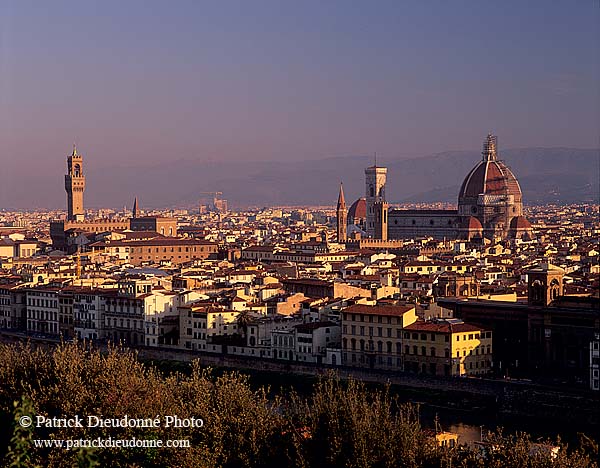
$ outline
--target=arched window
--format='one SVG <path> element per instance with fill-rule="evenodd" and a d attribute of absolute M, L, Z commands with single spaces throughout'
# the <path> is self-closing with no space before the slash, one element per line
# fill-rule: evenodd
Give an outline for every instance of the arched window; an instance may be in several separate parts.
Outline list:
<path fill-rule="evenodd" d="M 560 294 L 560 287 L 559 282 L 555 279 L 553 279 L 550 284 L 551 292 L 551 299 L 554 300 L 558 298 Z"/>

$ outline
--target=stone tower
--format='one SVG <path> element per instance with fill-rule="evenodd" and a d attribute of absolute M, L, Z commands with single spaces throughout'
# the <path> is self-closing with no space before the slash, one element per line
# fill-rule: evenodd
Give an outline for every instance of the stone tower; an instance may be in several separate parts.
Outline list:
<path fill-rule="evenodd" d="M 376 238 L 376 203 L 381 203 L 386 201 L 385 193 L 385 189 L 387 173 L 387 168 L 377 166 L 376 161 L 374 165 L 365 169 L 366 191 L 366 230 L 368 237 Z M 380 216 L 380 222 L 386 223 L 385 232 L 387 238 L 387 209 L 385 215 Z"/>
<path fill-rule="evenodd" d="M 65 189 L 67 193 L 67 209 L 68 213 L 67 218 L 70 221 L 84 221 L 84 202 L 83 204 L 85 185 L 85 177 L 83 171 L 83 160 L 82 155 L 77 152 L 74 144 L 72 154 L 67 157 L 67 173 L 65 176 Z"/>
<path fill-rule="evenodd" d="M 344 195 L 343 188 L 343 184 L 340 184 L 340 187 L 337 205 L 337 241 L 340 243 L 345 243 L 347 239 L 347 210 Z"/>
<path fill-rule="evenodd" d="M 385 200 L 375 202 L 374 207 L 374 233 L 373 238 L 388 241 L 388 204 Z"/>
<path fill-rule="evenodd" d="M 565 274 L 565 270 L 549 263 L 543 263 L 527 271 L 528 281 L 528 301 L 529 305 L 538 306 L 547 306 L 559 297 L 563 295 L 563 278 Z"/>

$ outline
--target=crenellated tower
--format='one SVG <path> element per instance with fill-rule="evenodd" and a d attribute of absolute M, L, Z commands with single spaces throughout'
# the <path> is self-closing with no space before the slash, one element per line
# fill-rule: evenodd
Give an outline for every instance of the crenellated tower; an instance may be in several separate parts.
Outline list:
<path fill-rule="evenodd" d="M 67 157 L 67 173 L 65 176 L 65 189 L 67 193 L 67 219 L 70 221 L 83 221 L 85 216 L 84 211 L 84 201 L 85 179 L 83 171 L 83 160 L 82 155 L 78 153 L 74 144 L 72 154 Z"/>

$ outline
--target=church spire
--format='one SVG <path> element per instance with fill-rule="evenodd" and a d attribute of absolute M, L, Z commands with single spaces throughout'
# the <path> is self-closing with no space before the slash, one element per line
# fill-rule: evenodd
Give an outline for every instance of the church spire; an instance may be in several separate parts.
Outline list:
<path fill-rule="evenodd" d="M 343 208 L 345 209 L 346 207 L 345 199 L 343 189 L 343 183 L 340 183 L 340 187 L 339 192 L 337 206 L 338 209 Z"/>
<path fill-rule="evenodd" d="M 72 156 L 76 156 L 78 155 L 77 152 L 76 145 L 77 144 L 73 143 L 73 147 Z"/>
<path fill-rule="evenodd" d="M 134 200 L 133 208 L 132 213 L 133 211 L 133 218 L 137 218 L 139 217 L 138 200 L 137 195 Z"/>
<path fill-rule="evenodd" d="M 337 239 L 339 243 L 344 243 L 347 239 L 347 212 L 344 194 L 343 189 L 343 185 L 341 182 L 339 192 L 336 213 L 336 223 Z"/>

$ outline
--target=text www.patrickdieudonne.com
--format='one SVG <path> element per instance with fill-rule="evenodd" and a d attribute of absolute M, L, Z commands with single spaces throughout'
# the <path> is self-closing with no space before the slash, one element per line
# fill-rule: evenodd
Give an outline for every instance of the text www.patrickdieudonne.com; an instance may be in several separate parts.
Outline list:
<path fill-rule="evenodd" d="M 97 416 L 82 417 L 78 415 L 67 417 L 49 417 L 42 415 L 31 416 L 25 415 L 19 418 L 19 424 L 25 428 L 32 426 L 36 428 L 170 428 L 201 428 L 204 424 L 203 419 L 194 417 L 182 418 L 176 415 L 157 416 L 153 418 L 133 418 L 128 415 L 118 418 L 104 418 Z M 191 447 L 189 439 L 171 439 L 141 438 L 133 437 L 126 439 L 109 436 L 102 436 L 93 438 L 49 439 L 34 439 L 33 443 L 36 448 L 61 448 L 65 449 L 96 448 L 186 448 Z"/>
<path fill-rule="evenodd" d="M 140 439 L 133 437 L 129 439 L 117 439 L 109 436 L 105 438 L 100 437 L 91 439 L 34 439 L 33 443 L 36 448 L 56 448 L 69 449 L 92 448 L 160 448 L 164 447 L 171 448 L 190 448 L 190 441 L 186 439 L 169 439 L 165 440 L 159 439 Z"/>

